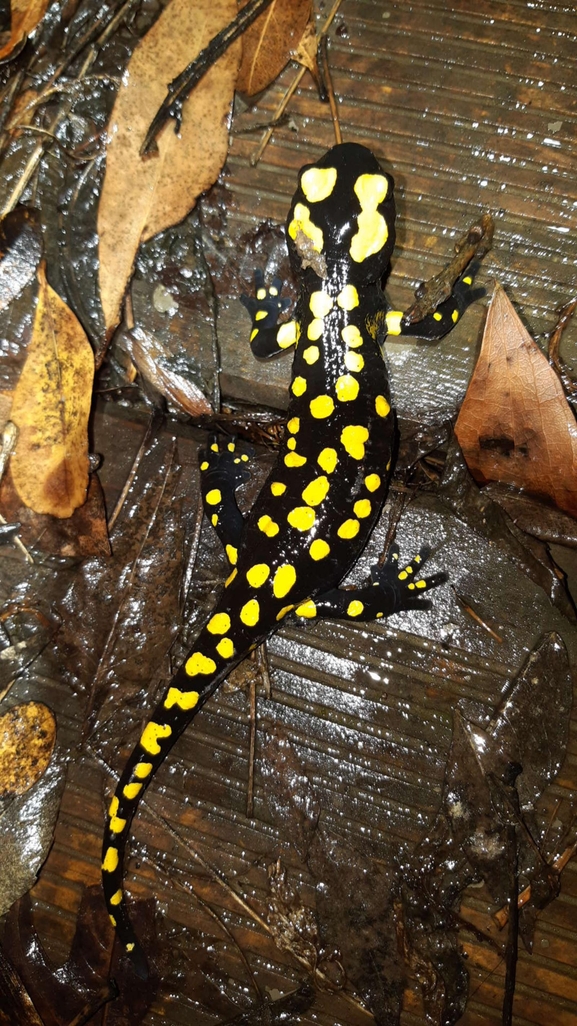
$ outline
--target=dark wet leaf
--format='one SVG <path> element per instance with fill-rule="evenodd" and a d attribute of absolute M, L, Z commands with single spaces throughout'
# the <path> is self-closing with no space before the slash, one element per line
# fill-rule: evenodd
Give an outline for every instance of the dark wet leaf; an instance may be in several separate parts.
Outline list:
<path fill-rule="evenodd" d="M 298 1016 L 308 1011 L 314 1001 L 314 989 L 309 983 L 303 983 L 296 991 L 273 1001 L 266 1000 L 248 1013 L 243 1013 L 227 1021 L 221 1026 L 276 1026 L 282 1024 L 289 1026 L 296 1026 L 299 1021 Z"/>
<path fill-rule="evenodd" d="M 0 310 L 4 308 L 21 293 L 25 286 L 34 279 L 42 254 L 42 243 L 37 214 L 34 210 L 19 205 L 0 222 Z"/>
<path fill-rule="evenodd" d="M 24 604 L 20 605 L 9 604 L 2 610 L 3 628 L 8 644 L 0 650 L 0 700 L 4 698 L 17 677 L 29 666 L 45 647 L 53 635 L 57 626 L 56 621 L 50 619 L 39 610 L 33 607 L 28 607 Z"/>

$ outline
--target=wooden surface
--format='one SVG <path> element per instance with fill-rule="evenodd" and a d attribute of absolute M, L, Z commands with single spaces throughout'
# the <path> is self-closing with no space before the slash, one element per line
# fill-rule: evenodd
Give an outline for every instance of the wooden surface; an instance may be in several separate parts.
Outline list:
<path fill-rule="evenodd" d="M 485 208 L 496 214 L 495 249 L 482 268 L 481 281 L 497 276 L 538 338 L 553 327 L 556 309 L 575 290 L 577 184 L 575 176 L 575 15 L 570 6 L 479 0 L 396 3 L 344 0 L 331 39 L 330 60 L 344 138 L 371 146 L 395 176 L 399 214 L 398 238 L 389 290 L 395 305 L 408 306 L 415 283 L 437 271 L 451 252 L 453 240 Z M 574 653 L 575 637 L 538 588 L 519 583 L 518 618 L 500 623 L 505 640 L 501 647 L 468 619 L 449 593 L 436 600 L 433 614 L 396 617 L 394 623 L 360 629 L 350 625 L 287 626 L 269 645 L 274 697 L 258 697 L 258 747 L 264 742 L 264 721 L 282 724 L 322 797 L 324 820 L 346 837 L 366 836 L 367 853 L 392 860 L 418 843 L 438 805 L 451 729 L 451 710 L 459 697 L 469 696 L 492 708 L 503 685 L 544 630 L 560 629 Z M 245 817 L 249 724 L 248 698 L 243 692 L 213 700 L 160 772 L 136 823 L 127 883 L 133 897 L 158 897 L 166 929 L 187 929 L 211 940 L 224 976 L 234 979 L 239 999 L 252 994 L 231 942 L 191 895 L 190 887 L 218 911 L 265 990 L 285 992 L 304 974 L 195 860 L 196 849 L 262 913 L 266 900 L 266 867 L 281 851 L 305 903 L 314 904 L 313 885 L 265 808 L 266 783 L 257 769 L 254 819 Z M 307 78 L 290 106 L 291 124 L 279 130 L 256 169 L 248 162 L 259 136 L 240 135 L 236 120 L 227 172 L 203 207 L 219 243 L 223 274 L 217 283 L 223 391 L 230 396 L 282 408 L 290 359 L 255 367 L 246 348 L 248 320 L 238 304 L 238 292 L 249 287 L 255 253 L 240 250 L 243 239 L 263 220 L 284 221 L 298 167 L 333 144 L 328 108 L 320 105 Z M 33 893 L 37 925 L 53 958 L 65 958 L 83 886 L 98 882 L 104 795 L 110 777 L 98 755 L 72 747 L 66 788 L 53 848 Z M 514 1022 L 520 1026 L 571 1026 L 577 1022 L 577 866 L 571 862 L 564 872 L 560 897 L 540 915 L 532 957 L 520 952 Z M 399 414 L 431 422 L 452 415 L 464 391 L 474 358 L 483 311 L 479 303 L 441 349 L 394 342 L 386 348 Z M 502 568 L 494 553 L 426 507 L 409 511 L 400 526 L 404 550 L 424 540 L 446 545 L 438 560 L 497 619 Z M 498 1025 L 504 972 L 502 958 L 465 929 L 460 938 L 468 954 L 472 990 L 464 1026 Z M 104 452 L 109 499 L 129 468 L 141 436 L 108 413 L 97 421 L 95 450 Z M 200 1023 L 186 978 L 196 972 L 193 958 L 160 992 L 145 1021 L 148 1026 Z M 56 709 L 63 742 L 73 744 L 83 715 L 81 697 L 70 695 L 62 683 L 36 677 L 17 684 Z M 302 1023 L 354 1026 L 372 1021 L 342 997 L 322 994 Z M 568 759 L 546 802 L 572 803 L 577 795 L 577 749 L 574 718 Z M 205 524 L 200 542 L 214 553 L 196 572 L 200 598 L 208 596 L 223 568 Z M 483 888 L 468 892 L 462 917 L 490 932 L 489 899 Z M 257 120 L 266 120 L 295 74 L 289 67 L 258 103 Z M 415 981 L 405 999 L 404 1023 L 419 1026 L 425 1022 Z M 196 440 L 178 439 L 194 502 Z M 118 773 L 132 739 L 113 737 L 114 773 Z M 567 360 L 573 356 L 576 327 L 563 342 Z M 215 1009 L 214 1023 L 226 1017 Z"/>

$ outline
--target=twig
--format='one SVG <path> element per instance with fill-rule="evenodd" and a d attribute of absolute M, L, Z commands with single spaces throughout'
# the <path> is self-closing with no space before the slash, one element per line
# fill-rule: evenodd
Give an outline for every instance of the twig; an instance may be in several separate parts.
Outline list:
<path fill-rule="evenodd" d="M 502 643 L 503 641 L 502 637 L 497 634 L 475 611 L 461 596 L 453 585 L 451 585 L 453 592 L 458 603 L 469 616 L 492 636 L 497 642 Z"/>
<path fill-rule="evenodd" d="M 577 854 L 577 839 L 572 845 L 568 847 L 550 863 L 550 867 L 559 874 L 570 860 Z M 505 927 L 509 918 L 509 909 L 507 905 L 502 908 L 491 916 L 500 930 Z M 531 886 L 530 884 L 519 893 L 517 900 L 517 907 L 520 909 L 531 900 Z"/>
<path fill-rule="evenodd" d="M 328 35 L 324 33 L 320 36 L 319 47 L 319 54 L 321 59 L 324 81 L 327 91 L 335 135 L 335 140 L 336 144 L 342 144 L 342 136 L 337 105 L 328 60 Z"/>

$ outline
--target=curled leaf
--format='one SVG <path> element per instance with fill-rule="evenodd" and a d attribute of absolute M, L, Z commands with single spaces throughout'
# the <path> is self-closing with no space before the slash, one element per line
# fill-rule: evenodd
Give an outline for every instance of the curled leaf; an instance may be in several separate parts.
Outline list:
<path fill-rule="evenodd" d="M 161 394 L 191 416 L 206 415 L 212 413 L 212 407 L 202 392 L 192 381 L 181 374 L 178 367 L 171 369 L 170 364 L 171 356 L 157 337 L 136 327 L 132 332 L 125 337 L 124 343 L 139 372 Z"/>
<path fill-rule="evenodd" d="M 577 516 L 577 425 L 556 375 L 520 320 L 501 286 L 497 284 L 489 309 L 480 354 L 455 426 L 455 431 L 469 469 L 479 484 L 496 481 L 513 485 L 552 503 L 573 516 Z"/>
<path fill-rule="evenodd" d="M 0 717 L 0 797 L 8 797 L 23 794 L 31 788 L 45 771 L 50 760 L 56 737 L 56 725 L 54 717 L 50 709 L 41 703 L 27 702 L 13 707 Z"/>
<path fill-rule="evenodd" d="M 183 105 L 181 130 L 176 135 L 173 124 L 168 124 L 158 137 L 158 154 L 143 159 L 139 152 L 149 126 L 164 98 L 169 84 L 237 13 L 235 0 L 204 0 L 191 3 L 187 0 L 172 0 L 133 53 L 122 81 L 109 124 L 107 162 L 98 215 L 101 302 L 108 336 L 119 322 L 121 306 L 139 243 L 183 219 L 194 206 L 199 195 L 215 182 L 226 157 L 228 144 L 228 119 L 240 57 L 240 42 L 233 44 L 207 73 Z"/>
<path fill-rule="evenodd" d="M 14 393 L 11 416 L 18 429 L 18 439 L 11 463 L 13 483 L 23 503 L 38 513 L 47 513 L 65 519 L 85 502 L 89 478 L 87 425 L 91 402 L 94 365 L 93 354 L 82 327 L 74 314 L 47 282 L 43 265 L 38 270 L 39 290 L 35 317 L 26 362 Z"/>
<path fill-rule="evenodd" d="M 290 59 L 291 51 L 297 48 L 311 15 L 312 4 L 310 0 L 293 0 L 289 3 L 284 0 L 274 0 L 271 4 L 243 35 L 243 56 L 237 84 L 238 90 L 250 96 L 260 92 L 276 79 Z"/>

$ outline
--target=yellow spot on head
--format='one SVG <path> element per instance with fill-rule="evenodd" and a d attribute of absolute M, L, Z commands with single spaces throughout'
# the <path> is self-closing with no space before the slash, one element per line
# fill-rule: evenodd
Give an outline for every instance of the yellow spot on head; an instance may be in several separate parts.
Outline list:
<path fill-rule="evenodd" d="M 238 551 L 236 547 L 230 544 L 226 544 L 225 549 L 227 557 L 231 565 L 236 565 L 238 557 Z"/>
<path fill-rule="evenodd" d="M 319 465 L 326 473 L 331 474 L 334 470 L 338 461 L 336 450 L 333 448 L 328 447 L 322 449 L 317 459 Z"/>
<path fill-rule="evenodd" d="M 359 329 L 356 325 L 350 324 L 344 327 L 341 332 L 341 336 L 347 345 L 352 348 L 357 348 L 363 344 L 363 339 Z"/>
<path fill-rule="evenodd" d="M 290 525 L 296 529 L 303 532 L 310 530 L 314 524 L 316 518 L 315 511 L 308 506 L 294 507 L 287 515 L 287 520 Z"/>
<path fill-rule="evenodd" d="M 238 572 L 237 568 L 234 568 L 232 572 L 226 580 L 225 583 L 225 588 L 229 587 L 229 585 L 233 582 L 236 577 Z"/>
<path fill-rule="evenodd" d="M 296 572 L 294 568 L 291 564 L 285 564 L 278 567 L 275 573 L 273 583 L 273 591 L 276 598 L 281 598 L 285 597 L 294 585 L 296 581 Z"/>
<path fill-rule="evenodd" d="M 300 421 L 298 417 L 292 417 L 287 423 L 287 428 L 289 432 L 294 433 L 298 433 L 300 426 Z"/>
<path fill-rule="evenodd" d="M 312 203 L 322 201 L 330 196 L 334 188 L 337 178 L 337 172 L 336 168 L 320 168 L 312 167 L 303 172 L 301 179 L 301 188 L 307 200 Z"/>
<path fill-rule="evenodd" d="M 254 564 L 247 572 L 246 577 L 248 582 L 251 587 L 258 588 L 262 586 L 267 579 L 270 573 L 270 567 L 266 563 Z"/>
<path fill-rule="evenodd" d="M 309 548 L 309 554 L 313 560 L 318 561 L 326 557 L 330 552 L 330 547 L 327 542 L 321 539 L 315 539 L 311 544 Z"/>
<path fill-rule="evenodd" d="M 358 292 L 355 286 L 351 284 L 346 284 L 337 297 L 337 303 L 343 310 L 350 311 L 359 305 L 359 299 Z"/>
<path fill-rule="evenodd" d="M 173 729 L 168 725 L 160 724 L 150 721 L 144 729 L 139 742 L 140 746 L 150 755 L 158 755 L 162 749 L 157 741 L 167 738 L 171 735 Z"/>
<path fill-rule="evenodd" d="M 230 628 L 231 623 L 229 614 L 225 612 L 221 612 L 213 615 L 207 625 L 207 630 L 213 634 L 225 634 Z"/>
<path fill-rule="evenodd" d="M 307 458 L 298 454 L 294 452 L 290 452 L 284 456 L 284 462 L 287 467 L 291 468 L 303 466 L 307 462 Z M 278 533 L 275 530 L 274 534 Z"/>
<path fill-rule="evenodd" d="M 278 329 L 276 338 L 277 344 L 281 349 L 285 349 L 295 344 L 298 340 L 299 328 L 298 324 L 295 320 L 291 320 L 280 325 Z"/>
<path fill-rule="evenodd" d="M 303 491 L 302 494 L 303 501 L 309 506 L 315 506 L 320 504 L 325 498 L 329 490 L 329 482 L 326 476 L 320 476 L 309 483 Z"/>
<path fill-rule="evenodd" d="M 342 523 L 338 529 L 337 533 L 340 538 L 345 539 L 352 539 L 358 534 L 360 527 L 359 521 L 355 519 L 348 519 Z"/>
<path fill-rule="evenodd" d="M 360 353 L 354 352 L 348 352 L 345 354 L 344 361 L 345 365 L 348 370 L 354 372 L 360 372 L 364 366 L 364 358 Z"/>
<path fill-rule="evenodd" d="M 339 377 L 336 382 L 335 387 L 338 400 L 342 402 L 347 401 L 351 401 L 357 398 L 359 391 L 359 381 L 351 375 L 347 374 Z"/>
<path fill-rule="evenodd" d="M 115 894 L 111 896 L 110 900 L 110 904 L 115 906 L 121 904 L 123 896 L 122 891 L 120 889 L 115 892 Z"/>
<path fill-rule="evenodd" d="M 129 800 L 134 800 L 139 794 L 143 787 L 143 783 L 131 783 L 124 786 L 123 791 L 123 795 Z"/>
<path fill-rule="evenodd" d="M 403 311 L 389 311 L 386 315 L 387 334 L 397 336 L 401 334 L 401 323 L 403 316 Z"/>
<path fill-rule="evenodd" d="M 233 657 L 235 653 L 234 644 L 230 638 L 224 638 L 216 645 L 216 650 L 223 659 L 229 659 Z"/>
<path fill-rule="evenodd" d="M 211 489 L 206 495 L 206 502 L 210 505 L 218 505 L 222 500 L 221 490 L 217 489 Z"/>
<path fill-rule="evenodd" d="M 149 762 L 139 762 L 134 768 L 133 772 L 136 777 L 140 779 L 144 779 L 151 774 L 153 768 L 153 764 Z"/>
<path fill-rule="evenodd" d="M 276 616 L 276 620 L 278 621 L 282 620 L 285 616 L 295 608 L 293 604 L 283 607 Z"/>
<path fill-rule="evenodd" d="M 321 419 L 329 417 L 332 413 L 334 409 L 334 401 L 330 395 L 320 395 L 310 401 L 310 409 L 312 416 L 316 419 Z"/>
<path fill-rule="evenodd" d="M 275 496 L 281 496 L 286 490 L 287 485 L 282 482 L 272 482 L 270 486 L 271 493 Z"/>
<path fill-rule="evenodd" d="M 378 205 L 383 201 L 387 194 L 388 184 L 384 176 L 377 174 L 365 174 L 356 179 L 354 190 L 361 204 L 361 211 L 357 218 L 358 230 L 351 240 L 350 253 L 353 260 L 359 263 L 381 250 L 387 242 L 388 236 L 388 228 L 385 219 L 377 210 Z"/>
<path fill-rule="evenodd" d="M 381 483 L 381 479 L 378 474 L 373 473 L 368 475 L 364 480 L 364 484 L 369 491 L 372 492 L 376 491 L 379 487 Z"/>
<path fill-rule="evenodd" d="M 347 453 L 353 458 L 357 460 L 362 460 L 365 455 L 365 444 L 369 437 L 369 433 L 366 427 L 359 425 L 347 425 L 341 433 L 340 440 Z"/>
<path fill-rule="evenodd" d="M 295 396 L 301 396 L 306 390 L 307 384 L 306 379 L 301 376 L 296 376 L 292 383 L 291 388 L 292 391 Z"/>
<path fill-rule="evenodd" d="M 309 307 L 315 318 L 322 318 L 326 316 L 333 307 L 333 299 L 327 292 L 320 290 L 311 293 L 309 303 Z"/>
<path fill-rule="evenodd" d="M 323 248 L 324 242 L 323 232 L 318 226 L 314 224 L 310 217 L 310 211 L 304 204 L 296 203 L 294 210 L 294 215 L 288 227 L 288 233 L 294 242 L 299 232 L 301 232 L 311 239 L 312 247 L 316 252 L 321 253 Z"/>
<path fill-rule="evenodd" d="M 260 613 L 260 607 L 257 599 L 253 598 L 244 604 L 240 611 L 240 620 L 246 625 L 250 627 L 254 626 L 258 621 Z"/>
<path fill-rule="evenodd" d="M 269 537 L 274 537 L 279 531 L 279 527 L 277 523 L 275 523 L 269 515 L 264 515 L 259 518 L 257 525 L 260 531 L 264 533 Z"/>
<path fill-rule="evenodd" d="M 209 675 L 215 672 L 216 666 L 213 660 L 200 652 L 196 651 L 188 658 L 185 664 L 185 671 L 188 676 L 205 675 Z"/>
<path fill-rule="evenodd" d="M 358 600 L 354 600 L 349 603 L 347 610 L 347 614 L 352 617 L 359 616 L 363 612 L 364 606 L 362 602 Z"/>
<path fill-rule="evenodd" d="M 317 341 L 322 336 L 324 328 L 323 319 L 315 318 L 309 322 L 307 329 L 307 338 L 312 341 Z"/>
<path fill-rule="evenodd" d="M 354 503 L 353 509 L 355 516 L 362 519 L 369 516 L 371 512 L 371 504 L 370 500 L 366 499 L 361 499 Z"/>
<path fill-rule="evenodd" d="M 117 869 L 119 862 L 119 853 L 117 849 L 111 846 L 106 851 L 102 865 L 102 870 L 105 872 L 112 873 Z"/>
<path fill-rule="evenodd" d="M 378 415 L 379 416 L 384 418 L 388 416 L 390 412 L 390 405 L 384 396 L 378 395 L 375 401 L 375 408 Z"/>
<path fill-rule="evenodd" d="M 317 611 L 315 603 L 311 600 L 309 600 L 297 607 L 295 611 L 296 615 L 302 617 L 308 618 L 312 618 L 317 615 Z"/>
<path fill-rule="evenodd" d="M 307 364 L 311 365 L 318 361 L 320 354 L 319 348 L 315 345 L 311 345 L 304 350 L 302 354 L 303 358 Z"/>
<path fill-rule="evenodd" d="M 176 705 L 183 711 L 187 711 L 193 709 L 197 704 L 200 696 L 196 690 L 184 692 L 175 687 L 170 687 L 167 693 L 167 695 L 163 704 L 164 708 L 169 709 Z"/>

